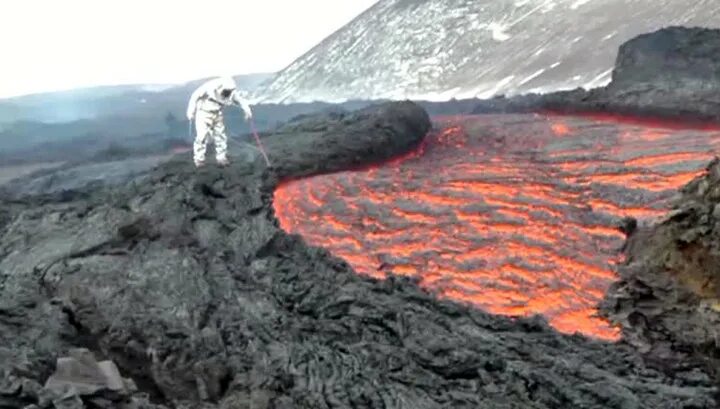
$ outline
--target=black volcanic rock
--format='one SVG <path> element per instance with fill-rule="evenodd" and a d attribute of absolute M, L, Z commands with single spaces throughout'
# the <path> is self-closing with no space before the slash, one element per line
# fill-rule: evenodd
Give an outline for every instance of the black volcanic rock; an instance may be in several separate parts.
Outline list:
<path fill-rule="evenodd" d="M 43 194 L 50 194 L 59 195 L 65 192 L 77 191 L 93 185 L 122 185 L 145 175 L 154 167 L 164 160 L 168 160 L 170 155 L 158 155 L 154 156 L 143 156 L 127 158 L 119 160 L 70 162 L 50 169 L 40 170 L 12 180 L 0 187 L 0 196 L 9 199 L 16 199 L 26 196 L 35 196 Z"/>
<path fill-rule="evenodd" d="M 640 35 L 626 42 L 619 48 L 611 81 L 607 86 L 590 90 L 578 89 L 540 95 L 532 94 L 510 98 L 496 98 L 478 103 L 473 112 L 478 113 L 501 112 L 523 112 L 549 110 L 567 113 L 602 112 L 642 116 L 673 118 L 689 121 L 720 121 L 720 30 L 690 27 L 667 27 L 651 33 Z"/>
<path fill-rule="evenodd" d="M 682 193 L 665 219 L 655 225 L 639 229 L 630 236 L 624 246 L 626 261 L 619 269 L 621 279 L 608 290 L 602 305 L 602 313 L 612 321 L 622 326 L 625 338 L 643 350 L 651 357 L 668 365 L 673 364 L 670 357 L 682 353 L 683 360 L 674 364 L 684 365 L 693 360 L 704 361 L 716 376 L 720 375 L 718 357 L 720 353 L 719 335 L 720 331 L 720 160 L 716 159 L 708 166 L 706 174 L 693 180 L 682 189 Z"/>
<path fill-rule="evenodd" d="M 418 145 L 431 126 L 430 119 L 426 112 L 416 104 L 406 101 L 379 105 L 382 114 L 378 114 L 378 106 L 373 106 L 355 111 L 351 114 L 322 114 L 312 116 L 301 122 L 279 128 L 277 135 L 282 137 L 268 137 L 267 148 L 275 153 L 269 156 L 276 176 L 283 178 L 295 178 L 312 174 L 329 172 L 367 164 L 371 162 L 383 161 L 410 150 Z M 323 125 L 318 125 L 317 117 L 326 118 Z M 334 137 L 323 137 L 325 133 Z M 408 140 L 408 134 L 415 137 Z"/>
<path fill-rule="evenodd" d="M 612 87 L 622 87 L 640 83 L 663 84 L 676 88 L 716 89 L 720 88 L 720 30 L 714 29 L 678 27 L 668 27 L 652 33 L 640 35 L 622 44 L 619 49 L 612 77 Z"/>
<path fill-rule="evenodd" d="M 86 347 L 97 361 L 109 361 L 118 367 L 119 376 L 139 389 L 116 407 L 137 408 L 537 408 L 716 408 L 714 382 L 694 365 L 664 371 L 646 366 L 633 347 L 559 334 L 540 318 L 512 320 L 435 298 L 407 279 L 374 280 L 355 274 L 347 263 L 280 230 L 271 205 L 274 188 L 281 180 L 389 158 L 417 146 L 431 126 L 426 113 L 412 102 L 376 106 L 344 117 L 342 126 L 328 125 L 332 132 L 309 132 L 317 126 L 311 122 L 302 132 L 265 140 L 274 167 L 266 170 L 261 160 L 221 169 L 211 165 L 197 172 L 188 157 L 177 158 L 152 170 L 144 179 L 119 187 L 95 187 L 59 201 L 48 195 L 6 205 L 12 216 L 0 233 L 0 407 L 51 407 L 41 388 L 54 373 L 56 361 Z M 107 396 L 76 396 L 71 393 L 58 404 L 79 408 L 116 402 Z"/>

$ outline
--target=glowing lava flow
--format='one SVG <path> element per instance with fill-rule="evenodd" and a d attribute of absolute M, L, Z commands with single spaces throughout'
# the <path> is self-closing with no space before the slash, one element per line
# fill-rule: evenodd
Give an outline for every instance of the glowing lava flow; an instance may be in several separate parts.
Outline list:
<path fill-rule="evenodd" d="M 717 131 L 669 129 L 595 119 L 547 117 L 528 115 L 490 115 L 464 118 L 443 125 L 445 130 L 428 136 L 422 151 L 371 169 L 319 176 L 285 183 L 275 191 L 275 212 L 284 230 L 302 235 L 309 244 L 325 247 L 348 262 L 360 273 L 382 278 L 388 273 L 419 276 L 422 285 L 437 290 L 443 296 L 471 303 L 493 313 L 515 315 L 543 314 L 556 329 L 567 333 L 577 332 L 610 340 L 618 338 L 618 331 L 596 316 L 596 306 L 615 276 L 612 267 L 624 236 L 612 226 L 621 218 L 628 215 L 646 220 L 664 214 L 666 200 L 679 188 L 702 170 L 720 139 Z"/>

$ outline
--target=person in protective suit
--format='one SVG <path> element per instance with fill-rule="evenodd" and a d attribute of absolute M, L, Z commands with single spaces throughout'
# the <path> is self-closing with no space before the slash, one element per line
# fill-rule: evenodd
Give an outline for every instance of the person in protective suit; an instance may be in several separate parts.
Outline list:
<path fill-rule="evenodd" d="M 231 105 L 239 105 L 245 113 L 245 120 L 251 120 L 252 112 L 247 101 L 241 97 L 234 81 L 231 77 L 222 77 L 208 81 L 195 90 L 191 95 L 187 109 L 187 117 L 189 121 L 196 120 L 196 136 L 194 142 L 193 151 L 195 166 L 200 167 L 204 165 L 207 145 L 212 139 L 215 147 L 217 163 L 221 166 L 225 166 L 229 164 L 227 156 L 227 138 L 222 111 L 223 107 Z"/>

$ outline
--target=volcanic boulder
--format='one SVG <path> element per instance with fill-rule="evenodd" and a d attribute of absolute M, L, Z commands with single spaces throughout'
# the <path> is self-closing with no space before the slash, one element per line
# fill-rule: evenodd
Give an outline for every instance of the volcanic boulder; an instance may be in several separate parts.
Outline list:
<path fill-rule="evenodd" d="M 417 147 L 431 127 L 430 119 L 426 112 L 415 103 L 407 102 L 396 102 L 373 106 L 355 111 L 351 114 L 336 112 L 323 113 L 307 117 L 303 120 L 283 125 L 272 135 L 268 137 L 267 147 L 275 153 L 271 157 L 274 174 L 280 178 L 294 178 L 355 167 L 389 159 Z"/>
<path fill-rule="evenodd" d="M 611 321 L 622 325 L 624 337 L 639 347 L 651 357 L 668 365 L 672 364 L 670 357 L 684 357 L 684 361 L 675 363 L 685 365 L 690 358 L 704 361 L 717 372 L 720 349 L 720 160 L 716 159 L 707 166 L 707 172 L 686 185 L 666 218 L 653 226 L 641 228 L 629 235 L 624 250 L 627 261 L 618 269 L 621 279 L 609 289 L 602 306 L 602 311 Z"/>
<path fill-rule="evenodd" d="M 328 132 L 302 132 L 266 139 L 274 169 L 264 170 L 261 161 L 222 169 L 210 166 L 197 172 L 187 156 L 160 166 L 143 179 L 119 188 L 95 188 L 66 201 L 28 198 L 0 234 L 0 407 L 43 406 L 38 390 L 55 371 L 55 362 L 77 348 L 88 348 L 98 361 L 113 361 L 121 377 L 130 378 L 140 391 L 128 399 L 137 408 L 380 408 L 571 408 L 716 408 L 713 381 L 692 365 L 666 373 L 647 367 L 632 347 L 561 335 L 539 318 L 512 320 L 437 299 L 406 279 L 374 280 L 355 274 L 347 263 L 280 230 L 271 207 L 272 192 L 280 179 L 331 171 L 387 158 L 416 147 L 430 127 L 426 113 L 415 104 L 404 102 L 383 105 L 347 116 L 343 125 Z M 76 407 L 93 407 L 82 395 L 69 403 Z"/>
<path fill-rule="evenodd" d="M 720 88 L 720 34 L 720 30 L 714 29 L 678 27 L 674 26 L 638 36 L 624 43 L 619 49 L 610 88 L 617 88 L 639 84 L 651 84 L 679 89 L 716 90 Z"/>

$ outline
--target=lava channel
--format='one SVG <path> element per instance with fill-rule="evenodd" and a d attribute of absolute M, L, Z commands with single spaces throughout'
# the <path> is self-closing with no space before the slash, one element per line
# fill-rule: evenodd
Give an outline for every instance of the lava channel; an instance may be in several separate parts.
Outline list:
<path fill-rule="evenodd" d="M 470 303 L 492 313 L 515 316 L 544 315 L 556 330 L 610 340 L 619 339 L 619 331 L 597 316 L 596 306 L 616 276 L 611 265 L 617 262 L 624 236 L 614 227 L 621 217 L 632 216 L 645 223 L 667 212 L 668 200 L 680 186 L 701 173 L 720 140 L 720 133 L 711 129 L 687 130 L 593 118 L 524 115 L 484 115 L 450 119 L 434 118 L 440 130 L 427 136 L 421 151 L 370 169 L 342 172 L 286 182 L 275 189 L 275 212 L 284 230 L 302 235 L 309 244 L 324 247 L 348 262 L 358 273 L 380 278 L 389 273 L 418 277 L 422 286 L 435 290 L 441 296 Z"/>

